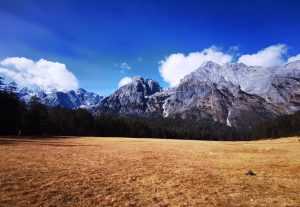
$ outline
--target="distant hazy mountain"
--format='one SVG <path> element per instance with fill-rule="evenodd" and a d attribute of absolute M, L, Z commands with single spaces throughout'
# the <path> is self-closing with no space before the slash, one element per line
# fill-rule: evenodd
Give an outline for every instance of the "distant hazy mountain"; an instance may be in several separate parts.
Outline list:
<path fill-rule="evenodd" d="M 136 78 L 130 83 L 120 88 L 110 96 L 103 99 L 97 109 L 98 113 L 110 113 L 128 116 L 153 116 L 170 117 L 179 116 L 183 118 L 198 119 L 204 119 L 223 123 L 229 126 L 250 127 L 258 123 L 275 117 L 284 114 L 290 114 L 300 110 L 300 61 L 296 61 L 281 66 L 266 68 L 255 66 L 248 66 L 239 63 L 235 64 L 229 63 L 224 65 L 220 65 L 213 62 L 207 62 L 193 72 L 185 76 L 177 86 L 166 90 L 162 90 L 157 82 L 149 79 L 144 80 L 140 77 Z"/>
<path fill-rule="evenodd" d="M 26 102 L 28 103 L 29 102 L 31 97 L 35 95 L 39 98 L 40 98 L 41 102 L 47 105 L 48 107 L 61 106 L 65 108 L 74 109 L 81 108 L 85 108 L 90 110 L 97 106 L 102 99 L 103 97 L 95 93 L 91 92 L 89 92 L 81 88 L 75 91 L 74 90 L 62 92 L 63 91 L 58 91 L 54 89 L 50 90 L 45 90 L 37 88 L 35 89 L 23 88 L 18 92 L 18 96 Z"/>

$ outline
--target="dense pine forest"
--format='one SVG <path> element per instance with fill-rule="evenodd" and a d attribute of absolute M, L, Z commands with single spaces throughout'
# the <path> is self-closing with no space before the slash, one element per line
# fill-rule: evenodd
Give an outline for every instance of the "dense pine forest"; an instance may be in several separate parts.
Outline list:
<path fill-rule="evenodd" d="M 42 104 L 37 97 L 32 97 L 28 105 L 17 98 L 16 91 L 17 89 L 15 84 L 11 84 L 5 85 L 1 77 L 0 82 L 0 135 L 42 135 L 65 136 L 69 135 L 80 136 L 101 136 L 108 137 L 112 136 L 125 137 L 141 137 L 164 138 L 192 139 L 201 140 L 245 140 L 289 136 L 300 135 L 300 112 L 290 115 L 286 115 L 264 123 L 260 123 L 257 127 L 250 130 L 233 128 L 214 122 L 188 120 L 188 119 L 183 120 L 179 118 L 157 118 L 135 117 L 121 117 L 103 114 L 99 116 L 94 116 L 88 111 L 84 109 L 71 110 L 59 107 L 49 108 Z"/>

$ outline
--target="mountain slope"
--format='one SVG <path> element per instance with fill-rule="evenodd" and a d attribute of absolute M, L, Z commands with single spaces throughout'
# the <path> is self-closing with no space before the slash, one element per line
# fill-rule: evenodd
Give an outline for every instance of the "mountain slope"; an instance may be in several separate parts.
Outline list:
<path fill-rule="evenodd" d="M 103 99 L 100 104 L 98 108 L 98 113 L 105 113 L 118 114 L 130 116 L 132 115 L 137 116 L 145 115 L 148 100 L 150 95 L 154 94 L 161 91 L 160 85 L 156 82 L 150 79 L 145 80 L 141 77 L 136 77 L 132 82 L 120 88 L 116 91 L 110 96 Z"/>
<path fill-rule="evenodd" d="M 89 92 L 81 88 L 75 91 L 73 90 L 64 92 L 55 90 L 46 91 L 38 88 L 36 89 L 23 88 L 18 92 L 18 96 L 26 102 L 28 103 L 29 102 L 31 97 L 33 96 L 37 96 L 41 101 L 43 103 L 49 107 L 60 106 L 71 109 L 84 108 L 91 110 L 97 106 L 102 99 L 103 97 L 95 93 L 91 92 Z"/>
<path fill-rule="evenodd" d="M 171 117 L 180 116 L 181 118 L 196 119 L 202 119 L 219 122 L 229 126 L 250 128 L 259 123 L 283 114 L 290 114 L 300 110 L 300 61 L 296 61 L 288 64 L 277 67 L 266 68 L 255 66 L 250 67 L 240 63 L 234 64 L 230 63 L 221 65 L 209 61 L 204 64 L 193 72 L 185 76 L 176 87 L 165 90 L 161 90 L 158 83 L 154 82 L 155 90 L 146 91 L 148 81 L 141 78 L 137 78 L 132 82 L 122 87 L 110 96 L 104 99 L 99 106 L 98 110 L 98 114 L 105 113 L 111 113 L 126 116 L 130 115 Z"/>

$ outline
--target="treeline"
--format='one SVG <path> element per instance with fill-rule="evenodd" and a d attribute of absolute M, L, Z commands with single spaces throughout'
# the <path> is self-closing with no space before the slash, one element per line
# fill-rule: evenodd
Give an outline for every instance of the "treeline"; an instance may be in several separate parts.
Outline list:
<path fill-rule="evenodd" d="M 29 135 L 78 136 L 131 137 L 168 138 L 206 140 L 246 140 L 264 138 L 296 135 L 300 135 L 300 112 L 293 115 L 280 117 L 277 119 L 261 124 L 255 129 L 250 130 L 231 128 L 215 122 L 186 120 L 178 118 L 153 118 L 131 117 L 122 117 L 107 115 L 94 116 L 88 111 L 84 109 L 71 110 L 59 107 L 48 108 L 36 97 L 32 97 L 28 105 L 18 99 L 17 95 L 15 94 L 16 88 L 15 84 L 4 86 L 0 78 L 0 135 Z"/>
<path fill-rule="evenodd" d="M 255 138 L 274 138 L 292 136 L 299 136 L 300 134 L 300 111 L 297 112 L 291 115 L 284 115 L 277 118 L 273 120 L 262 123 L 257 126 L 253 132 L 252 137 Z"/>

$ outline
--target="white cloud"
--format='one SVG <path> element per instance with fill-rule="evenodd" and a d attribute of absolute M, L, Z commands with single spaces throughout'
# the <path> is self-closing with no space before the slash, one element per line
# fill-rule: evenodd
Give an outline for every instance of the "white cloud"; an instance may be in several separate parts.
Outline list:
<path fill-rule="evenodd" d="M 267 67 L 279 65 L 284 64 L 285 62 L 283 55 L 286 54 L 287 50 L 287 46 L 284 44 L 276 44 L 278 45 L 273 45 L 261 50 L 254 54 L 250 54 L 242 55 L 238 60 L 238 62 L 243 63 L 250 66 L 254 66 L 254 65 Z"/>
<path fill-rule="evenodd" d="M 130 70 L 131 68 L 131 67 L 127 62 L 124 62 L 120 63 L 116 63 L 115 62 L 114 67 L 120 68 L 123 73 L 125 70 Z"/>
<path fill-rule="evenodd" d="M 35 61 L 22 57 L 10 57 L 5 59 L 0 62 L 0 73 L 4 74 L 6 77 L 10 78 L 16 82 L 20 86 L 34 87 L 38 87 L 42 88 L 46 90 L 52 89 L 56 89 L 60 91 L 65 90 L 70 90 L 78 88 L 78 81 L 74 74 L 68 70 L 64 64 L 57 62 L 53 62 L 42 59 Z"/>
<path fill-rule="evenodd" d="M 293 56 L 289 58 L 288 59 L 287 61 L 288 63 L 293 61 L 300 60 L 300 54 L 295 55 L 297 56 Z"/>
<path fill-rule="evenodd" d="M 124 62 L 120 64 L 120 68 L 124 70 L 130 70 L 131 68 L 131 67 L 128 63 Z"/>
<path fill-rule="evenodd" d="M 186 57 L 183 53 L 172 54 L 164 60 L 160 61 L 159 71 L 164 80 L 172 86 L 172 87 L 178 84 L 180 80 L 186 75 L 190 73 L 200 67 L 204 62 L 208 61 L 212 61 L 221 64 L 227 63 L 232 61 L 232 55 L 226 54 L 216 47 L 212 46 L 212 47 L 202 50 L 204 51 L 189 53 Z"/>
<path fill-rule="evenodd" d="M 130 77 L 126 77 L 122 78 L 119 82 L 118 87 L 119 88 L 131 82 L 132 82 L 133 79 Z"/>

